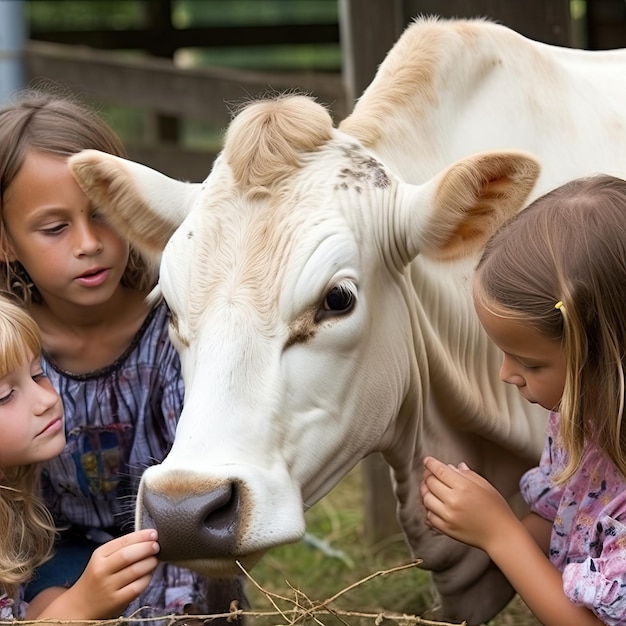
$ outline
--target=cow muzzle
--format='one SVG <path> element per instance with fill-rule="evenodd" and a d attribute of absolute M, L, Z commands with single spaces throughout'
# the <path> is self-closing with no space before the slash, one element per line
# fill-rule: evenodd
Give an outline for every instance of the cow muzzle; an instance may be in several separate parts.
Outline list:
<path fill-rule="evenodd" d="M 235 481 L 223 483 L 204 492 L 187 494 L 178 496 L 170 491 L 143 490 L 140 496 L 142 505 L 139 523 L 142 528 L 153 527 L 158 529 L 160 549 L 159 559 L 170 562 L 201 558 L 216 558 L 233 557 L 236 552 L 237 535 L 241 520 L 241 488 Z"/>

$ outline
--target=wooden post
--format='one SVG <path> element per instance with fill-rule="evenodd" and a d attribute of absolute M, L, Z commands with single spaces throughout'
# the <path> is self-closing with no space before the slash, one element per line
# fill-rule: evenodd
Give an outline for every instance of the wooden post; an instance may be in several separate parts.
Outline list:
<path fill-rule="evenodd" d="M 144 10 L 147 22 L 147 28 L 154 34 L 153 43 L 147 50 L 151 55 L 161 58 L 173 59 L 175 51 L 171 45 L 172 38 L 167 35 L 173 30 L 172 17 L 172 0 L 148 0 L 144 6 Z M 157 144 L 164 143 L 176 144 L 179 140 L 180 130 L 180 124 L 178 118 L 170 115 L 158 115 L 153 119 L 154 129 L 154 140 Z"/>
<path fill-rule="evenodd" d="M 626 3 L 622 0 L 587 0 L 586 4 L 587 10 L 586 16 L 587 34 L 587 47 L 594 50 L 626 47 Z"/>
<path fill-rule="evenodd" d="M 373 78 L 378 67 L 401 33 L 405 23 L 402 11 L 402 0 L 339 0 L 339 20 L 342 57 L 342 69 L 348 102 L 353 104 Z"/>
<path fill-rule="evenodd" d="M 379 65 L 402 32 L 405 22 L 402 12 L 402 0 L 339 0 L 339 11 L 340 34 L 343 66 L 342 71 L 346 92 L 347 107 L 351 110 L 354 102 L 369 84 L 373 78 Z M 364 524 L 367 541 L 372 545 L 400 531 L 396 516 L 396 502 L 391 486 L 389 468 L 380 454 L 374 454 L 363 460 L 361 464 L 364 487 Z"/>

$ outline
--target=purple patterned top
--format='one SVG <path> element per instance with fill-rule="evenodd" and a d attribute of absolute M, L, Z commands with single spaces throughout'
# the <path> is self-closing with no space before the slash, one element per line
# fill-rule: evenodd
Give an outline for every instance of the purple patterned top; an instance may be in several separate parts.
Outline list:
<path fill-rule="evenodd" d="M 564 467 L 567 459 L 558 430 L 559 414 L 552 412 L 548 421 L 546 441 L 539 466 L 524 473 L 520 483 L 521 492 L 532 511 L 553 523 L 549 559 L 563 573 L 563 586 L 565 594 L 574 604 L 585 606 L 607 625 L 616 626 L 626 624 L 626 479 L 609 458 L 590 446 L 586 449 L 579 471 L 566 485 L 554 485 L 551 478 Z"/>
<path fill-rule="evenodd" d="M 44 496 L 58 525 L 76 525 L 88 531 L 89 535 L 103 542 L 115 535 L 134 529 L 134 505 L 140 476 L 147 466 L 162 460 L 171 447 L 178 418 L 182 409 L 184 391 L 178 356 L 168 337 L 169 312 L 163 300 L 149 314 L 127 350 L 110 366 L 88 374 L 76 375 L 60 370 L 50 359 L 43 358 L 43 367 L 64 403 L 67 444 L 61 455 L 45 464 L 43 479 Z M 164 563 L 159 565 L 148 588 L 124 613 L 129 614 L 144 606 L 153 607 L 154 611 L 142 611 L 142 617 L 172 612 L 181 613 L 184 605 L 190 603 L 203 607 L 206 581 L 188 570 Z"/>

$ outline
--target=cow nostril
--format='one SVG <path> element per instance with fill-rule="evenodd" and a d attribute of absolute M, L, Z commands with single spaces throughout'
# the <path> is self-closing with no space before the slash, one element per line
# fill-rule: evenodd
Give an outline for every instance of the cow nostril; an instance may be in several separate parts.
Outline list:
<path fill-rule="evenodd" d="M 217 539 L 222 535 L 224 541 L 235 532 L 238 521 L 239 501 L 237 485 L 230 482 L 229 488 L 224 490 L 217 498 L 205 507 L 204 512 L 205 514 L 203 522 L 205 529 L 213 536 Z"/>
<path fill-rule="evenodd" d="M 155 526 L 159 534 L 160 551 L 159 556 L 163 561 L 176 561 L 188 559 L 218 558 L 233 556 L 239 522 L 240 502 L 240 490 L 234 482 L 229 482 L 207 492 L 181 498 L 175 498 L 145 489 L 142 502 L 145 510 L 142 516 L 142 526 Z"/>

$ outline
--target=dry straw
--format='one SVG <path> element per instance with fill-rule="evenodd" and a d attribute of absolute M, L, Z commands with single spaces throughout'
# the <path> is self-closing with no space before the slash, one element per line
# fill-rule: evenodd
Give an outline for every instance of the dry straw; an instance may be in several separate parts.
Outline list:
<path fill-rule="evenodd" d="M 371 613 L 338 609 L 331 606 L 339 597 L 377 577 L 381 577 L 418 566 L 422 561 L 417 561 L 375 572 L 350 585 L 322 602 L 311 600 L 302 591 L 288 585 L 293 593 L 293 598 L 271 592 L 261 587 L 249 573 L 238 563 L 239 567 L 250 582 L 258 591 L 264 595 L 275 610 L 258 612 L 239 609 L 237 602 L 233 602 L 228 613 L 204 615 L 174 615 L 144 618 L 132 616 L 107 620 L 41 620 L 19 621 L 20 626 L 51 624 L 57 625 L 112 626 L 147 624 L 158 622 L 160 626 L 208 626 L 214 619 L 225 618 L 235 626 L 240 617 L 245 617 L 248 624 L 253 619 L 277 619 L 272 626 L 290 626 L 312 624 L 327 626 L 322 618 L 333 617 L 333 624 L 351 625 L 350 618 L 359 618 L 360 622 L 369 621 L 375 626 L 395 624 L 399 626 L 466 626 L 466 622 L 454 623 L 428 620 L 415 615 L 400 614 L 390 611 Z M 0 620 L 0 626 L 16 626 L 16 621 Z"/>

